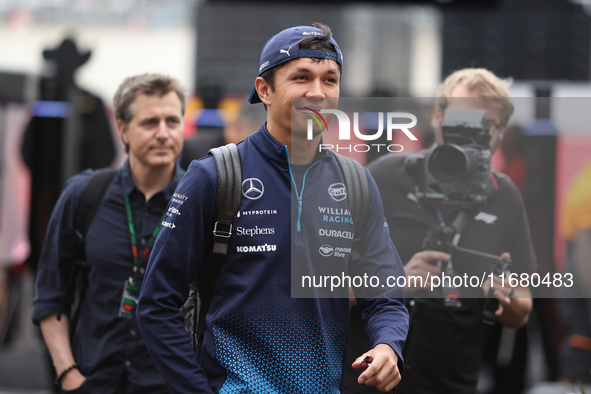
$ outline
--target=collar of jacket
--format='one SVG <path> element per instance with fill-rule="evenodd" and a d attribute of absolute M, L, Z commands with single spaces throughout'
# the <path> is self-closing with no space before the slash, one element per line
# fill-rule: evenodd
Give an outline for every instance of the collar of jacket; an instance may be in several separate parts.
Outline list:
<path fill-rule="evenodd" d="M 127 158 L 121 169 L 121 179 L 123 192 L 124 196 L 129 196 L 136 187 L 131 177 L 130 167 L 129 162 L 129 158 Z M 178 183 L 184 174 L 184 172 L 176 162 L 175 165 L 174 175 L 171 181 L 162 191 L 163 194 L 167 201 L 171 199 Z"/>
<path fill-rule="evenodd" d="M 277 141 L 269 132 L 267 128 L 267 124 L 266 122 L 261 126 L 262 127 L 250 136 L 251 141 L 256 149 L 271 162 L 282 167 L 289 172 L 287 156 L 287 153 L 284 145 Z M 333 157 L 332 153 L 328 150 L 317 151 L 314 160 L 310 163 L 310 165 L 319 160 L 323 160 L 327 162 L 331 161 Z M 319 144 L 323 143 L 322 138 Z"/>

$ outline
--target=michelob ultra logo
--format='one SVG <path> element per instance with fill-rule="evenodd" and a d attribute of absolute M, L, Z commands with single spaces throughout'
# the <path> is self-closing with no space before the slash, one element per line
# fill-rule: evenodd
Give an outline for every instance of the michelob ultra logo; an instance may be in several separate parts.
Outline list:
<path fill-rule="evenodd" d="M 319 125 L 321 129 L 328 129 L 328 126 L 322 114 L 331 114 L 335 115 L 339 124 L 339 140 L 351 140 L 351 125 L 349 117 L 345 112 L 334 109 L 322 109 L 318 111 L 307 107 L 303 108 L 311 112 L 303 112 L 313 118 L 308 120 L 307 125 L 307 136 L 308 140 L 313 140 L 313 119 Z M 417 125 L 417 117 L 413 114 L 402 112 L 386 112 L 386 130 L 388 140 L 392 140 L 392 134 L 394 130 L 401 130 L 411 140 L 416 141 L 417 139 L 409 129 Z M 378 112 L 378 130 L 373 134 L 362 134 L 359 130 L 359 112 L 353 112 L 353 130 L 355 134 L 360 140 L 369 141 L 377 140 L 383 134 L 384 128 L 384 112 Z M 407 119 L 411 121 L 407 123 L 397 123 L 401 119 Z"/>

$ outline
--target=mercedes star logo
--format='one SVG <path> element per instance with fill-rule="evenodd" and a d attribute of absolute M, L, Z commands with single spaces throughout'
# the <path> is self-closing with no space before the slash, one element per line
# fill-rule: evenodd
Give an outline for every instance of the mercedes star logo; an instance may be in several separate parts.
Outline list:
<path fill-rule="evenodd" d="M 247 198 L 253 200 L 257 200 L 263 195 L 264 191 L 264 185 L 259 179 L 255 178 L 249 178 L 244 180 L 242 184 L 242 194 Z"/>

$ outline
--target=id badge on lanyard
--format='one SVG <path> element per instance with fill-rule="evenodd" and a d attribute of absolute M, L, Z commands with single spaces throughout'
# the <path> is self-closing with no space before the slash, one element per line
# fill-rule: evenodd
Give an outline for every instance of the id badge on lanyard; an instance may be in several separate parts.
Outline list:
<path fill-rule="evenodd" d="M 139 293 L 139 288 L 136 283 L 132 281 L 132 278 L 130 278 L 124 282 L 123 291 L 122 297 L 119 310 L 119 317 L 126 319 L 132 319 L 135 315 Z"/>
<path fill-rule="evenodd" d="M 119 311 L 119 317 L 126 319 L 131 319 L 135 316 L 140 289 L 140 285 L 138 279 L 138 272 L 143 272 L 143 264 L 147 259 L 148 255 L 160 228 L 160 225 L 166 214 L 166 209 L 147 243 L 140 257 L 138 253 L 137 243 L 129 198 L 125 195 L 125 203 L 129 229 L 130 231 L 132 251 L 134 264 L 133 273 L 124 283 L 122 296 Z"/>

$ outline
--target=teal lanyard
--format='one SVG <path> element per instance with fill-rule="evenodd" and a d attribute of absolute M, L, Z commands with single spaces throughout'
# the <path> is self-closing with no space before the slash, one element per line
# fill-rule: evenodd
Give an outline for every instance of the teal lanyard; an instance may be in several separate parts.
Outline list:
<path fill-rule="evenodd" d="M 164 212 L 146 245 L 141 255 L 141 259 L 138 253 L 137 241 L 133 221 L 131 208 L 128 196 L 124 196 L 128 223 L 131 237 L 131 241 L 134 263 L 133 275 L 131 279 L 133 284 L 136 284 L 137 275 L 141 267 L 145 261 L 148 254 L 154 243 L 156 237 L 158 233 L 161 226 L 161 222 L 164 220 L 166 213 L 166 209 Z"/>

